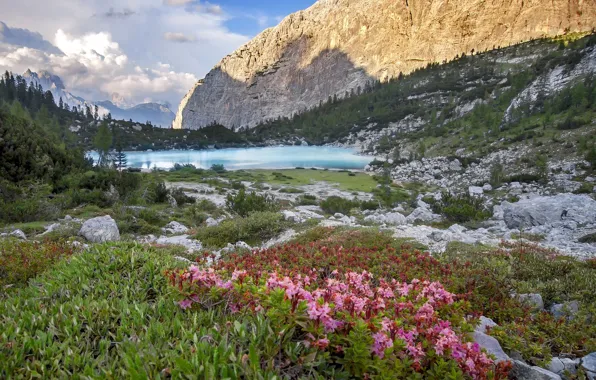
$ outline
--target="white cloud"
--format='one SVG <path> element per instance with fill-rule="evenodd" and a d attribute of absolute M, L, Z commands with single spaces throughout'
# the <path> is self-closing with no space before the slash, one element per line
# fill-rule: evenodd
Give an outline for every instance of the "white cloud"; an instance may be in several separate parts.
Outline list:
<path fill-rule="evenodd" d="M 175 6 L 181 6 L 189 4 L 195 1 L 193 0 L 164 0 L 164 4 L 166 5 Z"/>
<path fill-rule="evenodd" d="M 64 52 L 63 56 L 21 45 L 7 45 L 0 42 L 0 70 L 6 69 L 21 73 L 30 68 L 35 71 L 47 70 L 61 77 L 69 91 L 91 100 L 109 99 L 112 92 L 117 92 L 136 102 L 151 99 L 170 102 L 176 106 L 198 78 L 202 77 L 222 58 L 249 40 L 248 36 L 231 32 L 226 25 L 231 16 L 215 2 L 192 0 L 65 0 L 23 0 L 3 9 L 0 21 L 7 21 L 11 27 L 24 28 L 41 33 L 40 37 Z"/>
<path fill-rule="evenodd" d="M 164 38 L 169 41 L 181 43 L 185 43 L 197 41 L 195 40 L 197 39 L 193 36 L 188 36 L 182 33 L 168 32 L 164 33 Z"/>

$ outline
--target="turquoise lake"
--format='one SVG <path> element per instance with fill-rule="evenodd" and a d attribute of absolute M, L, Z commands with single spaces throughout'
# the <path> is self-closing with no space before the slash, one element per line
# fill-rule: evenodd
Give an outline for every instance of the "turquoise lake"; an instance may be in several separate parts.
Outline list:
<path fill-rule="evenodd" d="M 357 155 L 356 150 L 343 148 L 312 146 L 288 146 L 284 147 L 243 148 L 212 150 L 175 150 L 143 152 L 126 152 L 129 167 L 150 169 L 155 167 L 165 169 L 172 168 L 175 163 L 184 164 L 192 164 L 200 168 L 209 168 L 214 164 L 222 164 L 229 170 L 250 169 L 274 169 L 303 167 L 308 168 L 313 167 L 335 169 L 362 169 L 375 158 L 374 157 Z M 91 151 L 90 156 L 96 159 L 96 153 Z"/>

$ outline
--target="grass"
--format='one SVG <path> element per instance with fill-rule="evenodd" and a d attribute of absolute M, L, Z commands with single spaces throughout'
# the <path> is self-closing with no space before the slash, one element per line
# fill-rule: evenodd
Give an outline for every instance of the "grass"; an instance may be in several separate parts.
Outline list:
<path fill-rule="evenodd" d="M 225 173 L 217 174 L 213 172 L 207 171 L 202 174 L 195 173 L 169 172 L 160 173 L 163 179 L 169 182 L 204 182 L 209 178 L 217 177 L 223 179 L 227 179 L 231 181 L 248 181 L 273 185 L 300 186 L 312 184 L 318 182 L 326 182 L 335 185 L 341 190 L 348 191 L 372 192 L 376 187 L 377 183 L 372 177 L 365 173 L 358 172 L 352 175 L 348 172 L 302 169 L 286 169 L 284 170 L 248 170 L 230 171 Z"/>
<path fill-rule="evenodd" d="M 284 367 L 278 358 L 286 358 L 294 364 L 304 360 L 301 346 L 271 332 L 277 328 L 266 315 L 254 312 L 230 314 L 218 307 L 181 310 L 175 301 L 177 290 L 167 285 L 164 270 L 186 266 L 172 257 L 180 251 L 129 243 L 94 245 L 89 252 L 73 253 L 59 243 L 47 242 L 38 244 L 11 240 L 0 242 L 4 258 L 11 258 L 0 263 L 0 271 L 14 273 L 13 278 L 3 283 L 18 284 L 0 296 L 0 378 L 64 377 L 111 378 L 197 378 L 291 378 L 291 368 L 308 377 L 306 367 Z M 366 254 L 359 259 L 348 255 L 344 258 L 356 267 L 368 268 L 374 273 L 391 273 L 402 281 L 409 281 L 413 278 L 428 278 L 442 283 L 451 291 L 464 295 L 470 311 L 493 319 L 501 326 L 490 331 L 507 351 L 516 350 L 530 363 L 544 365 L 550 358 L 562 354 L 580 356 L 596 350 L 596 327 L 585 319 L 596 312 L 596 264 L 557 255 L 553 252 L 517 242 L 501 249 L 460 243 L 450 243 L 445 253 L 432 258 L 415 252 L 426 248 L 406 239 L 397 239 L 375 228 L 356 229 L 315 227 L 302 233 L 286 248 L 271 253 L 289 252 L 288 258 L 278 258 L 309 269 L 320 264 L 310 263 L 300 255 L 321 245 Z M 512 293 L 538 292 L 542 295 L 547 305 L 575 300 L 580 302 L 580 312 L 573 321 L 556 320 L 546 312 L 532 314 L 508 295 Z M 332 256 L 320 253 L 312 257 L 325 265 L 336 265 Z M 31 262 L 27 257 L 35 257 L 36 264 L 21 272 L 13 268 L 24 268 L 23 262 Z M 322 354 L 311 365 L 332 368 L 324 365 L 326 356 Z M 239 258 L 239 254 L 221 258 L 228 263 Z M 16 263 L 16 257 L 27 258 Z"/>
<path fill-rule="evenodd" d="M 146 378 L 181 377 L 213 379 L 218 378 L 238 378 L 242 372 L 251 379 L 249 363 L 242 361 L 244 355 L 266 356 L 260 349 L 268 338 L 268 321 L 251 315 L 234 317 L 226 316 L 215 310 L 182 311 L 172 299 L 172 289 L 168 287 L 163 273 L 164 269 L 179 266 L 178 262 L 158 250 L 133 244 L 99 245 L 92 250 L 62 262 L 33 282 L 31 286 L 17 291 L 8 298 L 0 299 L 0 378 Z M 264 377 L 271 378 L 273 370 L 263 370 Z"/>

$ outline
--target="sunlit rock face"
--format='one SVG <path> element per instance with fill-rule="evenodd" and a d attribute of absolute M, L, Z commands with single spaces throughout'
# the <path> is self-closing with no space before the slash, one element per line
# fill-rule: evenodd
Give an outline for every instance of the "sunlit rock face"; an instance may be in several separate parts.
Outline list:
<path fill-rule="evenodd" d="M 278 26 L 266 30 L 217 64 L 211 72 L 191 89 L 182 101 L 173 128 L 197 129 L 216 122 L 228 127 L 253 127 L 264 121 L 292 115 L 313 107 L 336 96 L 340 98 L 363 89 L 375 80 L 383 81 L 407 73 L 431 63 L 450 60 L 463 53 L 468 54 L 506 46 L 535 38 L 592 30 L 596 25 L 596 2 L 581 0 L 495 0 L 489 1 L 447 0 L 320 0 L 311 7 L 286 17 Z"/>

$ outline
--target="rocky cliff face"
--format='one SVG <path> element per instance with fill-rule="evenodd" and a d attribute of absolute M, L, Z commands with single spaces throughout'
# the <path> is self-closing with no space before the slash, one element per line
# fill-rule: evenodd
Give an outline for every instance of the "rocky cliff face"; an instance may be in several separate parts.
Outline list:
<path fill-rule="evenodd" d="M 429 63 L 449 60 L 463 52 L 482 51 L 545 36 L 589 30 L 596 26 L 596 2 L 581 0 L 501 0 L 485 1 L 473 0 L 321 0 L 309 8 L 286 17 L 277 27 L 266 30 L 223 60 L 199 83 L 183 99 L 174 124 L 175 128 L 197 129 L 216 121 L 228 127 L 254 126 L 265 120 L 286 117 L 317 105 L 331 96 L 343 97 L 347 92 L 356 91 L 372 80 L 385 80 L 403 73 L 408 73 Z"/>

